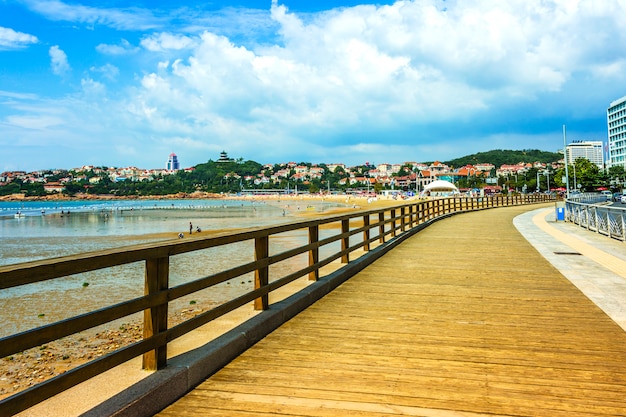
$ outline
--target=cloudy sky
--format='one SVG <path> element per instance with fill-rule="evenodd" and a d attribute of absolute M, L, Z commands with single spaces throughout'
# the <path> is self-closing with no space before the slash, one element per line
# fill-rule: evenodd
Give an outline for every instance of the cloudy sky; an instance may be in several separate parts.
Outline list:
<path fill-rule="evenodd" d="M 567 140 L 606 140 L 606 108 L 626 93 L 626 0 L 513 0 L 313 1 L 309 0 L 145 1 L 0 0 L 0 171 L 74 167 L 85 165 L 163 167 L 170 152 L 176 153 L 184 167 L 217 159 L 222 149 L 232 157 L 261 162 L 342 162 L 348 164 L 444 160 L 493 149 L 537 149 L 553 151 L 563 147 L 562 125 L 567 125 Z"/>

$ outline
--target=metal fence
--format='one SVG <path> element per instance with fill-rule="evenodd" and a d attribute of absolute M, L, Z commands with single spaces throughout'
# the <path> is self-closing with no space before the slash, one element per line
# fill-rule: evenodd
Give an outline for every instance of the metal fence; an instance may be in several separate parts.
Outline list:
<path fill-rule="evenodd" d="M 626 208 L 619 207 L 603 204 L 590 204 L 570 199 L 566 201 L 565 220 L 591 231 L 626 242 Z"/>

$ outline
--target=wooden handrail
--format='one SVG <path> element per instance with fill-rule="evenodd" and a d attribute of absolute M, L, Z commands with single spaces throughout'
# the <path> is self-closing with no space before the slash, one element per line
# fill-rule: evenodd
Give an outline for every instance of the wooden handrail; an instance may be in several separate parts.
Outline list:
<path fill-rule="evenodd" d="M 414 202 L 380 209 L 355 211 L 356 212 L 208 236 L 201 236 L 188 239 L 136 245 L 0 267 L 0 289 L 4 289 L 137 262 L 145 262 L 144 296 L 54 323 L 5 337 L 0 339 L 0 357 L 5 357 L 143 311 L 144 315 L 144 339 L 87 363 L 0 401 L 0 415 L 13 415 L 134 357 L 143 356 L 143 368 L 150 370 L 161 369 L 167 365 L 167 343 L 252 301 L 255 309 L 264 310 L 269 307 L 269 293 L 301 277 L 308 276 L 308 280 L 319 280 L 321 268 L 336 260 L 344 264 L 351 261 L 350 254 L 359 249 L 369 253 L 372 244 L 383 244 L 427 222 L 450 214 L 510 205 L 528 204 L 552 201 L 552 197 L 541 195 L 528 195 L 511 197 L 445 198 Z M 253 242 L 254 260 L 174 287 L 169 286 L 169 267 L 171 256 L 243 242 Z M 169 303 L 184 296 L 192 294 L 248 273 L 254 273 L 254 289 L 168 329 L 167 322 Z M 307 242 L 279 253 L 270 253 L 271 238 L 279 234 L 301 230 L 307 231 Z M 307 265 L 282 277 L 270 277 L 270 266 L 303 254 L 309 257 Z M 339 232 L 320 238 L 320 227 L 335 224 Z M 332 244 L 340 246 L 321 260 L 320 248 Z M 350 221 L 362 223 L 358 227 Z"/>

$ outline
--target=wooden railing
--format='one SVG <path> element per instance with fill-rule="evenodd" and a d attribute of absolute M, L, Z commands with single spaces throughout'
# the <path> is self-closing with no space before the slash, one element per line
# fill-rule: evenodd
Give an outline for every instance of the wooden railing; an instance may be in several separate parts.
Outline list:
<path fill-rule="evenodd" d="M 320 280 L 320 269 L 338 259 L 344 264 L 350 263 L 351 254 L 358 249 L 368 252 L 372 245 L 382 244 L 425 224 L 452 214 L 495 207 L 546 202 L 551 198 L 542 194 L 510 197 L 456 198 L 434 199 L 374 210 L 357 211 L 347 214 L 319 218 L 213 236 L 138 245 L 0 267 L 0 290 L 141 261 L 145 264 L 144 296 L 0 339 L 0 359 L 140 312 L 144 314 L 143 339 L 79 366 L 71 370 L 0 401 L 0 415 L 13 415 L 129 360 L 143 355 L 143 367 L 149 371 L 166 367 L 168 343 L 252 301 L 256 310 L 268 309 L 269 294 L 298 278 L 308 276 L 310 280 Z M 247 241 L 253 242 L 254 260 L 177 286 L 169 285 L 169 267 L 171 258 L 181 254 L 238 243 Z M 168 310 L 172 301 L 249 273 L 254 273 L 254 288 L 220 305 L 168 329 Z M 282 233 L 307 230 L 309 239 L 306 243 L 275 254 L 270 253 L 270 238 Z M 281 277 L 270 277 L 269 266 L 308 253 L 308 265 Z M 339 246 L 327 256 L 320 260 L 320 247 Z M 320 227 L 328 237 L 320 238 Z"/>

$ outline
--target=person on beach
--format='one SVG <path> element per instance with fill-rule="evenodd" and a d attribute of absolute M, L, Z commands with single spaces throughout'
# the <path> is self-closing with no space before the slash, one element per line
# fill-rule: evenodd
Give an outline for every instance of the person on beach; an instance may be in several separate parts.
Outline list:
<path fill-rule="evenodd" d="M 193 228 L 192 222 L 189 222 L 189 234 L 192 234 Z"/>

